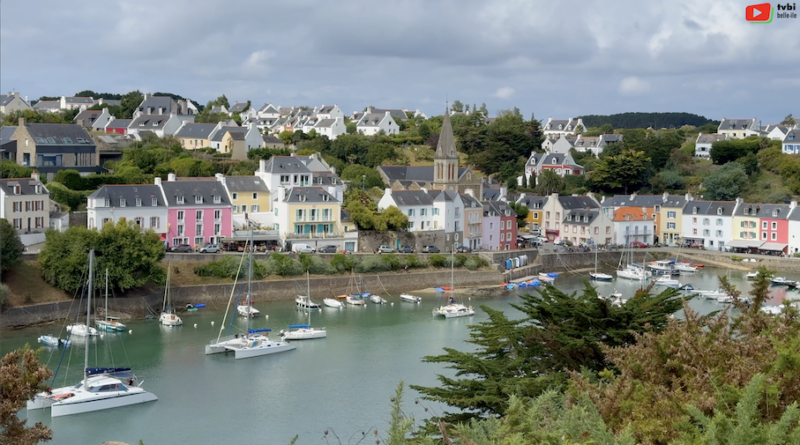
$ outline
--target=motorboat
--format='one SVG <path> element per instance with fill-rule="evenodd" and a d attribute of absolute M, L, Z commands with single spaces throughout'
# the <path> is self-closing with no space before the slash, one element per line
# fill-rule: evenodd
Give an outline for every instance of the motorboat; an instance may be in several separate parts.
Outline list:
<path fill-rule="evenodd" d="M 676 288 L 681 286 L 681 284 L 678 280 L 670 278 L 670 276 L 666 275 L 662 276 L 655 280 L 655 285 L 658 286 L 671 287 Z"/>
<path fill-rule="evenodd" d="M 675 260 L 659 260 L 648 263 L 648 268 L 656 274 L 661 275 L 670 275 L 676 272 L 675 264 Z"/>
<path fill-rule="evenodd" d="M 101 331 L 112 332 L 125 332 L 127 329 L 126 325 L 119 321 L 119 317 L 113 317 L 108 315 L 108 284 L 109 276 L 108 269 L 106 269 L 105 286 L 105 310 L 104 308 L 105 319 L 96 319 L 95 324 L 96 328 Z"/>
<path fill-rule="evenodd" d="M 98 336 L 98 331 L 94 327 L 88 326 L 83 323 L 76 323 L 67 326 L 66 328 L 69 333 L 74 336 L 82 337 L 91 336 Z"/>
<path fill-rule="evenodd" d="M 49 334 L 38 337 L 38 342 L 48 346 L 56 347 L 61 346 L 69 347 L 71 341 L 62 339 Z"/>
<path fill-rule="evenodd" d="M 715 290 L 695 290 L 691 292 L 700 296 L 710 300 L 717 300 L 718 298 L 728 296 L 728 293 L 721 289 Z"/>
<path fill-rule="evenodd" d="M 613 276 L 604 273 L 598 272 L 591 272 L 589 277 L 593 280 L 597 281 L 608 282 L 613 281 Z"/>
<path fill-rule="evenodd" d="M 323 304 L 327 307 L 340 309 L 344 307 L 344 304 L 340 301 L 334 298 L 324 298 L 323 300 Z"/>
<path fill-rule="evenodd" d="M 72 386 L 56 388 L 51 391 L 36 394 L 33 399 L 27 402 L 27 411 L 50 408 L 51 417 L 57 417 L 104 410 L 159 400 L 156 396 L 142 388 L 143 381 L 138 381 L 129 368 L 88 368 L 89 350 L 89 342 L 85 342 L 85 352 L 84 375 L 82 381 Z M 86 323 L 83 327 L 87 327 L 90 322 L 92 286 L 93 282 L 94 250 L 91 250 L 89 256 L 89 273 Z"/>
<path fill-rule="evenodd" d="M 374 295 L 374 294 L 369 296 L 370 301 L 371 301 L 375 304 L 386 304 L 387 302 L 388 301 L 378 295 Z"/>
<path fill-rule="evenodd" d="M 250 318 L 258 318 L 260 315 L 260 311 L 252 306 L 253 305 L 247 304 L 249 305 L 237 305 L 237 312 L 240 316 Z"/>
<path fill-rule="evenodd" d="M 617 270 L 617 278 L 623 278 L 638 281 L 643 281 L 649 278 L 652 274 L 650 272 L 639 266 L 632 263 L 623 269 Z"/>
<path fill-rule="evenodd" d="M 295 299 L 297 309 L 319 309 L 321 306 L 317 303 L 311 300 L 309 296 L 299 295 Z"/>
<path fill-rule="evenodd" d="M 549 281 L 553 281 L 560 275 L 557 273 L 545 273 L 541 272 L 543 273 L 539 273 L 539 279 L 542 280 Z"/>
<path fill-rule="evenodd" d="M 354 295 L 350 295 L 345 298 L 345 303 L 349 305 L 360 306 L 365 306 L 365 302 L 364 301 L 360 296 Z"/>
<path fill-rule="evenodd" d="M 696 273 L 696 272 L 698 268 L 688 263 L 680 262 L 675 264 L 674 269 L 675 270 L 682 274 L 691 274 Z"/>
<path fill-rule="evenodd" d="M 720 303 L 728 304 L 733 302 L 733 297 L 729 295 L 725 295 L 717 297 L 717 301 Z"/>
<path fill-rule="evenodd" d="M 598 298 L 609 303 L 614 306 L 620 307 L 626 302 L 622 297 L 622 293 L 615 289 L 608 295 L 598 295 Z"/>
<path fill-rule="evenodd" d="M 433 316 L 443 316 L 446 318 L 453 318 L 471 316 L 475 314 L 475 312 L 472 306 L 464 306 L 463 304 L 457 303 L 451 300 L 450 304 L 433 309 Z"/>
<path fill-rule="evenodd" d="M 422 300 L 421 297 L 412 295 L 411 294 L 401 293 L 400 298 L 404 301 L 415 303 L 421 303 Z"/>
<path fill-rule="evenodd" d="M 170 286 L 170 278 L 171 264 L 168 265 L 167 278 L 165 288 L 165 294 L 162 306 L 162 311 L 159 317 L 159 323 L 164 326 L 171 327 L 177 327 L 183 325 L 182 319 L 177 314 L 170 304 L 170 296 L 169 292 Z"/>
<path fill-rule="evenodd" d="M 787 286 L 794 283 L 795 282 L 784 277 L 774 277 L 771 281 L 772 285 L 781 286 Z"/>
<path fill-rule="evenodd" d="M 745 276 L 747 280 L 753 280 L 758 276 L 758 272 L 756 271 L 752 272 L 748 272 Z"/>

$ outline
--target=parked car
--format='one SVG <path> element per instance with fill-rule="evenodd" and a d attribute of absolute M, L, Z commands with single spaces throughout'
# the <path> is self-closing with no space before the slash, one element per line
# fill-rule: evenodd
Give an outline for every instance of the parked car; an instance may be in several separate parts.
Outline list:
<path fill-rule="evenodd" d="M 191 245 L 187 244 L 178 244 L 180 245 L 172 246 L 169 251 L 171 252 L 178 253 L 192 253 L 193 249 Z"/>
<path fill-rule="evenodd" d="M 319 250 L 320 253 L 336 253 L 338 249 L 337 246 L 333 245 L 328 245 L 321 247 Z"/>
<path fill-rule="evenodd" d="M 440 249 L 433 245 L 425 245 L 427 246 L 423 246 L 422 251 L 424 253 L 440 253 Z"/>
<path fill-rule="evenodd" d="M 472 249 L 466 246 L 459 246 L 456 250 L 455 252 L 458 253 L 472 253 Z"/>
<path fill-rule="evenodd" d="M 389 245 L 382 245 L 377 249 L 377 253 L 381 254 L 384 253 L 394 253 L 395 249 Z"/>
<path fill-rule="evenodd" d="M 413 247 L 409 245 L 404 245 L 400 247 L 398 251 L 401 253 L 414 253 L 415 251 L 414 247 Z"/>
<path fill-rule="evenodd" d="M 221 251 L 221 249 L 218 245 L 214 244 L 210 244 L 203 247 L 198 251 L 201 253 L 217 253 Z"/>
<path fill-rule="evenodd" d="M 647 246 L 647 244 L 637 240 L 635 240 L 631 242 L 631 247 L 636 248 L 646 248 Z"/>
<path fill-rule="evenodd" d="M 292 247 L 292 251 L 298 253 L 316 253 L 316 248 L 313 247 L 307 244 L 304 244 L 300 243 L 298 244 L 294 244 Z"/>

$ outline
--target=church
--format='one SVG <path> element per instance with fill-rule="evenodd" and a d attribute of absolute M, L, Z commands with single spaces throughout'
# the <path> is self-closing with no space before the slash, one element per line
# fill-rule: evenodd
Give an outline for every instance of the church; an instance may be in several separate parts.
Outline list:
<path fill-rule="evenodd" d="M 445 112 L 439 139 L 434 156 L 434 166 L 402 166 L 388 165 L 377 167 L 383 180 L 393 190 L 419 190 L 423 188 L 430 190 L 450 190 L 465 194 L 467 189 L 472 189 L 476 196 L 485 199 L 496 199 L 483 197 L 485 192 L 495 194 L 495 188 L 499 189 L 500 185 L 486 177 L 486 187 L 484 187 L 484 180 L 473 172 L 470 167 L 460 167 L 458 153 L 456 146 L 449 112 Z"/>

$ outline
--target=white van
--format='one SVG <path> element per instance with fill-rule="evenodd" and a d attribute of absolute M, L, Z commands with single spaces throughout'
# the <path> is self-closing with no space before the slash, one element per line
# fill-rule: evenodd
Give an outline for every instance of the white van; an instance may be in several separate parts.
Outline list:
<path fill-rule="evenodd" d="M 316 249 L 313 247 L 307 244 L 297 243 L 299 244 L 293 244 L 292 249 L 293 252 L 300 253 L 316 253 Z"/>

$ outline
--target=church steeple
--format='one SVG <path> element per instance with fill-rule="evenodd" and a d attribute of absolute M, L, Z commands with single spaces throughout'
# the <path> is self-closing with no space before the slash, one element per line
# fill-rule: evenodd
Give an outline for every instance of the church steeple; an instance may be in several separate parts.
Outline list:
<path fill-rule="evenodd" d="M 455 143 L 450 116 L 449 106 L 445 112 L 439 139 L 434 157 L 434 187 L 438 189 L 452 189 L 457 185 L 459 177 L 458 154 Z"/>

